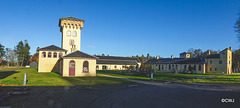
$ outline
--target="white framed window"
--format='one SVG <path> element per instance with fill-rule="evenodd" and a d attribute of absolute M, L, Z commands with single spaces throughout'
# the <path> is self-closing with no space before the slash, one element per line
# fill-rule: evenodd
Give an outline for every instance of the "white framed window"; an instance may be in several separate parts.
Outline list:
<path fill-rule="evenodd" d="M 76 37 L 77 36 L 77 32 L 75 31 L 73 31 L 73 36 Z"/>
<path fill-rule="evenodd" d="M 71 36 L 71 31 L 69 29 L 67 32 L 67 36 Z"/>
<path fill-rule="evenodd" d="M 70 41 L 70 45 L 74 45 L 74 40 L 71 39 Z"/>

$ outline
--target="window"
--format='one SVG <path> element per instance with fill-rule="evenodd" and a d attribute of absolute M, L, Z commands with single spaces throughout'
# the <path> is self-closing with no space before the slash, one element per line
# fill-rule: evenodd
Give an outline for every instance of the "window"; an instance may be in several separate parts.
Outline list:
<path fill-rule="evenodd" d="M 161 70 L 161 65 L 159 65 L 158 68 L 158 70 Z"/>
<path fill-rule="evenodd" d="M 122 68 L 125 68 L 125 66 L 122 66 Z"/>
<path fill-rule="evenodd" d="M 212 71 L 212 68 L 210 68 L 210 71 Z"/>
<path fill-rule="evenodd" d="M 105 70 L 107 69 L 107 66 L 102 66 L 102 69 Z"/>
<path fill-rule="evenodd" d="M 212 64 L 212 60 L 210 60 L 210 64 Z"/>
<path fill-rule="evenodd" d="M 67 36 L 71 36 L 71 31 L 69 29 L 67 32 Z"/>
<path fill-rule="evenodd" d="M 96 68 L 98 69 L 99 67 L 97 64 Z"/>
<path fill-rule="evenodd" d="M 63 53 L 59 53 L 59 57 L 62 57 Z"/>
<path fill-rule="evenodd" d="M 229 59 L 229 65 L 231 63 Z"/>
<path fill-rule="evenodd" d="M 71 39 L 70 41 L 70 45 L 74 45 L 74 40 Z"/>
<path fill-rule="evenodd" d="M 45 58 L 46 56 L 46 52 L 42 52 L 42 57 Z"/>
<path fill-rule="evenodd" d="M 215 71 L 217 71 L 217 68 L 215 68 Z"/>
<path fill-rule="evenodd" d="M 185 71 L 187 68 L 186 64 L 184 67 Z"/>
<path fill-rule="evenodd" d="M 57 53 L 55 51 L 53 54 L 54 59 L 55 58 L 57 58 Z"/>
<path fill-rule="evenodd" d="M 169 65 L 169 71 L 171 69 L 171 65 Z"/>
<path fill-rule="evenodd" d="M 162 71 L 164 69 L 164 65 L 162 65 Z"/>
<path fill-rule="evenodd" d="M 194 69 L 196 72 L 196 65 L 194 65 Z"/>
<path fill-rule="evenodd" d="M 199 65 L 199 71 L 201 71 L 201 65 Z"/>
<path fill-rule="evenodd" d="M 176 70 L 178 70 L 178 65 L 176 65 Z"/>
<path fill-rule="evenodd" d="M 117 68 L 117 66 L 114 66 L 114 68 Z"/>
<path fill-rule="evenodd" d="M 84 61 L 83 64 L 83 72 L 89 72 L 89 65 L 88 61 Z"/>
<path fill-rule="evenodd" d="M 219 60 L 219 64 L 222 64 L 222 60 Z"/>
<path fill-rule="evenodd" d="M 73 31 L 73 36 L 76 37 L 77 36 L 77 32 L 75 31 Z"/>
<path fill-rule="evenodd" d="M 52 53 L 50 52 L 48 52 L 48 57 L 51 58 L 52 57 Z"/>

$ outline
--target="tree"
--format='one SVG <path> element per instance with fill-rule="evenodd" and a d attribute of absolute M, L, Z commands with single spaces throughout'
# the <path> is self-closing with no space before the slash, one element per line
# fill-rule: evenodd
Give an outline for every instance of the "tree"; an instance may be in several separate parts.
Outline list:
<path fill-rule="evenodd" d="M 31 64 L 33 61 L 38 62 L 38 55 L 40 54 L 36 53 L 31 57 L 30 62 Z"/>
<path fill-rule="evenodd" d="M 5 55 L 4 47 L 1 43 L 0 45 L 0 59 L 2 59 Z"/>
<path fill-rule="evenodd" d="M 27 40 L 26 41 L 25 39 L 24 44 L 21 40 L 15 48 L 18 56 L 17 58 L 17 65 L 19 65 L 18 62 L 22 61 L 21 62 L 21 66 L 26 65 L 28 65 L 30 60 L 30 56 L 31 58 L 30 54 L 29 49 L 30 51 L 30 47 Z"/>
<path fill-rule="evenodd" d="M 201 49 L 195 49 L 194 52 L 194 57 L 200 57 L 202 54 L 203 53 Z"/>
<path fill-rule="evenodd" d="M 240 15 L 237 19 L 237 20 L 234 25 L 235 31 L 236 32 L 238 33 L 237 36 L 239 43 L 240 41 Z"/>
<path fill-rule="evenodd" d="M 23 57 L 22 65 L 24 65 L 24 66 L 29 64 L 30 58 L 31 57 L 30 54 L 29 49 L 30 51 L 30 47 L 27 40 L 24 41 L 23 55 L 22 57 Z"/>
<path fill-rule="evenodd" d="M 233 63 L 233 67 L 232 65 L 233 70 L 238 71 L 240 70 L 240 49 L 233 51 L 232 57 Z"/>
<path fill-rule="evenodd" d="M 190 57 L 194 57 L 194 50 L 195 49 L 191 48 L 186 52 L 190 54 Z"/>
<path fill-rule="evenodd" d="M 11 49 L 12 48 L 6 48 L 6 59 L 8 66 L 13 65 L 15 65 L 15 60 L 16 62 L 17 56 L 16 51 Z"/>
<path fill-rule="evenodd" d="M 22 41 L 20 41 L 16 47 L 15 48 L 15 49 L 17 53 L 17 64 L 19 67 L 19 62 L 24 60 L 22 60 L 23 48 L 24 46 Z M 21 64 L 21 66 L 22 66 L 22 65 Z"/>

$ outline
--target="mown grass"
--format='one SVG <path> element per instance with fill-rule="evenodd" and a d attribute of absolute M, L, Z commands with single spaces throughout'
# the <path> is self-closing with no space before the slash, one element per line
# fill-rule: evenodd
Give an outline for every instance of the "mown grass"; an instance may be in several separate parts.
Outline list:
<path fill-rule="evenodd" d="M 124 80 L 122 79 L 118 79 L 100 76 L 94 77 L 63 77 L 60 75 L 56 73 L 51 72 L 49 73 L 38 73 L 36 68 L 28 68 L 30 69 L 26 69 L 8 72 L 0 72 L 0 84 L 9 85 L 22 85 L 23 83 L 24 72 L 25 73 L 27 73 L 27 78 L 28 80 L 27 85 L 30 86 L 63 86 L 70 85 L 68 86 L 77 85 L 95 85 L 112 84 L 116 84 L 131 83 L 131 81 Z"/>
<path fill-rule="evenodd" d="M 218 83 L 225 84 L 240 84 L 240 73 L 236 73 L 229 75 L 225 75 L 217 76 L 212 78 L 200 79 L 196 79 L 183 81 L 179 81 L 179 82 L 188 83 L 200 83 L 215 84 L 220 84 Z"/>
<path fill-rule="evenodd" d="M 157 71 L 155 75 L 154 76 L 153 80 L 158 81 L 169 81 L 176 80 L 191 79 L 199 77 L 208 77 L 212 76 L 221 75 L 220 73 L 215 73 L 199 74 L 184 74 L 178 73 L 178 74 L 167 72 Z M 151 80 L 150 77 L 151 76 L 142 75 L 138 74 L 134 74 L 130 75 L 131 74 L 124 75 L 124 71 L 107 70 L 107 71 L 98 70 L 97 73 L 109 75 L 122 77 L 127 78 L 141 80 Z"/>

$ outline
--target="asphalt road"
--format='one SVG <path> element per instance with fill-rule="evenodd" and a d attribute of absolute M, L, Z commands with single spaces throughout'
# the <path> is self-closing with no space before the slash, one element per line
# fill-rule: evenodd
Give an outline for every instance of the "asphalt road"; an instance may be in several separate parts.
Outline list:
<path fill-rule="evenodd" d="M 60 87 L 0 87 L 1 96 L 0 107 L 7 106 L 13 108 L 78 108 L 240 108 L 240 85 L 219 85 L 215 86 L 203 85 L 194 85 L 172 84 L 153 83 L 149 82 L 148 84 L 135 83 L 131 84 L 113 85 L 86 86 Z M 221 99 L 234 99 L 234 102 L 221 102 Z M 14 91 L 24 92 L 27 94 L 13 94 Z M 5 94 L 10 93 L 10 96 Z"/>

